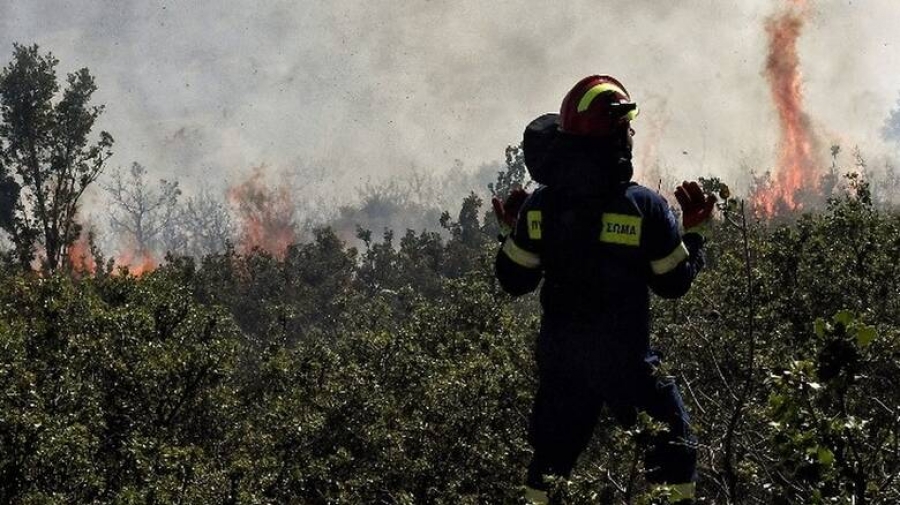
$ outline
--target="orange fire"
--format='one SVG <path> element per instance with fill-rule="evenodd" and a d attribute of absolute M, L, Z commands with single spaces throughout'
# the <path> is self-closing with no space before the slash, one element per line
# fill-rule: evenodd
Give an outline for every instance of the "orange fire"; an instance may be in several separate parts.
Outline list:
<path fill-rule="evenodd" d="M 294 207 L 288 187 L 271 188 L 264 183 L 265 165 L 254 168 L 252 175 L 245 181 L 228 189 L 228 198 L 236 208 L 241 228 L 238 240 L 239 250 L 244 253 L 257 249 L 265 251 L 280 259 L 284 257 L 289 245 L 295 243 L 297 238 L 294 216 Z"/>
<path fill-rule="evenodd" d="M 129 273 L 134 276 L 139 277 L 146 273 L 153 271 L 157 268 L 158 263 L 149 251 L 140 252 L 129 248 L 117 256 L 114 262 L 117 267 L 125 267 Z"/>
<path fill-rule="evenodd" d="M 91 251 L 87 233 L 82 232 L 76 241 L 68 247 L 66 252 L 68 260 L 72 268 L 73 272 L 81 274 L 93 274 L 96 270 L 96 265 L 94 257 Z"/>
<path fill-rule="evenodd" d="M 804 193 L 816 193 L 818 189 L 820 162 L 814 150 L 816 143 L 808 117 L 803 108 L 802 78 L 797 44 L 808 10 L 805 0 L 788 0 L 788 6 L 779 14 L 767 20 L 766 28 L 769 38 L 768 55 L 765 72 L 778 114 L 780 129 L 779 155 L 775 172 L 768 183 L 757 189 L 754 199 L 757 208 L 767 215 L 774 215 L 779 209 L 794 210 L 802 208 L 802 201 L 797 197 Z"/>
<path fill-rule="evenodd" d="M 119 268 L 124 268 L 133 276 L 140 276 L 157 268 L 158 264 L 150 252 L 138 253 L 131 249 L 127 249 L 115 257 L 114 262 L 115 268 L 114 273 L 119 272 Z M 77 274 L 95 274 L 97 267 L 86 235 L 82 234 L 67 250 L 67 256 L 73 272 Z"/>
<path fill-rule="evenodd" d="M 86 226 L 79 236 L 66 250 L 66 257 L 74 275 L 91 275 L 96 273 L 98 267 L 91 248 L 89 233 Z M 120 273 L 123 267 L 130 274 L 137 277 L 156 269 L 159 264 L 150 251 L 140 252 L 129 246 L 114 258 L 115 269 L 111 273 L 115 274 Z"/>

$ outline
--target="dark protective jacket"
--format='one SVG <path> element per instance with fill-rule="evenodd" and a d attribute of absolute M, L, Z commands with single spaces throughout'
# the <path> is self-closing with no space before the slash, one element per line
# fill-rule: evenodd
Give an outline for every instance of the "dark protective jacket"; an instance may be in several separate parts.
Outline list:
<path fill-rule="evenodd" d="M 524 203 L 513 232 L 504 242 L 496 258 L 496 273 L 501 286 L 510 294 L 519 295 L 535 290 L 542 278 L 541 301 L 544 311 L 544 331 L 578 322 L 612 338 L 610 351 L 635 363 L 643 358 L 649 350 L 649 289 L 666 298 L 675 298 L 684 295 L 703 266 L 702 238 L 696 234 L 681 235 L 677 222 L 665 199 L 653 191 L 634 183 L 616 183 L 590 187 L 581 186 L 539 187 Z"/>
<path fill-rule="evenodd" d="M 702 238 L 695 234 L 680 235 L 678 224 L 667 202 L 653 191 L 628 181 L 631 177 L 630 137 L 608 141 L 558 134 L 529 158 L 539 160 L 542 180 L 547 182 L 525 200 L 512 233 L 504 242 L 496 258 L 496 274 L 503 288 L 514 296 L 535 290 L 543 278 L 541 293 L 543 317 L 536 347 L 539 382 L 529 427 L 529 439 L 534 451 L 525 482 L 534 489 L 547 489 L 545 476 L 568 477 L 580 454 L 588 444 L 604 405 L 623 425 L 631 425 L 641 410 L 668 428 L 655 436 L 644 458 L 648 481 L 692 488 L 696 478 L 696 444 L 689 427 L 689 417 L 674 381 L 658 374 L 659 358 L 649 347 L 649 289 L 669 299 L 685 294 L 703 265 Z"/>

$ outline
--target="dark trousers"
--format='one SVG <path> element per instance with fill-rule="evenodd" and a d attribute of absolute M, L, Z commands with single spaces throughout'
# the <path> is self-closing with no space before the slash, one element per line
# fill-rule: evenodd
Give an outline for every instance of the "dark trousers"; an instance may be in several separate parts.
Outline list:
<path fill-rule="evenodd" d="M 618 422 L 626 426 L 634 423 L 638 412 L 642 411 L 667 427 L 667 431 L 652 437 L 644 462 L 648 481 L 656 483 L 679 484 L 696 481 L 696 442 L 689 429 L 689 418 L 677 387 L 671 378 L 661 377 L 655 372 L 660 361 L 656 353 L 635 351 L 621 335 L 607 335 L 593 326 L 581 327 L 571 325 L 561 328 L 544 324 L 538 343 L 537 355 L 540 380 L 534 404 L 529 432 L 534 455 L 528 470 L 527 485 L 537 489 L 547 489 L 543 476 L 568 477 L 581 453 L 589 442 L 604 406 L 608 407 Z"/>

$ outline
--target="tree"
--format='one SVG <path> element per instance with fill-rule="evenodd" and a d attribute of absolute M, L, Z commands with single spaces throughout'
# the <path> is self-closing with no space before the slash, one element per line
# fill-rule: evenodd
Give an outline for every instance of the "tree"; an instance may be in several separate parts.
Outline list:
<path fill-rule="evenodd" d="M 97 87 L 88 69 L 84 68 L 68 75 L 66 87 L 58 97 L 60 89 L 55 70 L 58 61 L 51 53 L 41 54 L 37 45 L 25 46 L 14 44 L 13 60 L 0 72 L 0 205 L 0 226 L 11 236 L 21 268 L 30 269 L 39 246 L 43 249 L 43 268 L 52 272 L 60 267 L 69 247 L 80 234 L 80 227 L 76 221 L 79 200 L 88 186 L 97 179 L 111 153 L 114 138 L 105 131 L 100 132 L 98 141 L 92 143 L 89 136 L 104 107 L 88 105 Z"/>
<path fill-rule="evenodd" d="M 123 239 L 129 241 L 137 257 L 148 257 L 158 242 L 165 242 L 165 246 L 172 245 L 173 240 L 164 240 L 164 235 L 171 235 L 177 216 L 177 200 L 181 192 L 176 181 L 160 180 L 158 186 L 152 188 L 146 181 L 147 169 L 138 163 L 133 163 L 126 178 L 118 169 L 112 175 L 112 184 L 106 188 L 115 207 L 110 213 L 110 223 L 113 230 L 118 233 L 124 235 Z"/>
<path fill-rule="evenodd" d="M 505 151 L 505 171 L 498 172 L 496 182 L 488 184 L 488 188 L 492 195 L 500 198 L 505 199 L 513 189 L 526 187 L 530 181 L 524 159 L 524 152 L 521 145 L 508 145 Z"/>
<path fill-rule="evenodd" d="M 211 254 L 218 254 L 226 250 L 235 233 L 235 227 L 225 202 L 216 198 L 207 190 L 202 190 L 198 195 L 188 198 L 182 216 L 182 222 L 188 236 L 187 253 L 199 258 Z"/>

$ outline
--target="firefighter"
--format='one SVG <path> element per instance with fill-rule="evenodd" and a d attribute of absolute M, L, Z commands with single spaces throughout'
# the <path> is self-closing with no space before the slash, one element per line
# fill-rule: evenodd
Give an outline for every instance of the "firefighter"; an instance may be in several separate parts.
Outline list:
<path fill-rule="evenodd" d="M 535 453 L 527 471 L 526 492 L 533 503 L 547 503 L 547 477 L 568 477 L 578 457 L 588 443 L 604 405 L 623 426 L 633 424 L 642 411 L 667 428 L 654 437 L 644 459 L 647 480 L 668 487 L 670 503 L 692 503 L 696 477 L 696 442 L 690 431 L 688 414 L 674 380 L 657 373 L 661 358 L 649 346 L 649 289 L 666 299 L 683 296 L 704 264 L 702 226 L 713 212 L 716 197 L 704 194 L 697 182 L 685 182 L 676 189 L 676 197 L 681 207 L 684 235 L 664 197 L 632 181 L 632 121 L 639 111 L 623 85 L 611 76 L 595 75 L 579 81 L 564 98 L 559 114 L 537 118 L 545 134 L 549 124 L 551 132 L 535 142 L 527 132 L 523 146 L 531 174 L 541 173 L 541 185 L 530 195 L 516 189 L 505 202 L 492 202 L 501 224 L 508 232 L 496 257 L 496 275 L 503 289 L 515 297 L 535 290 L 543 278 L 540 296 L 543 314 L 536 350 L 539 380 L 529 428 L 529 440 Z"/>

